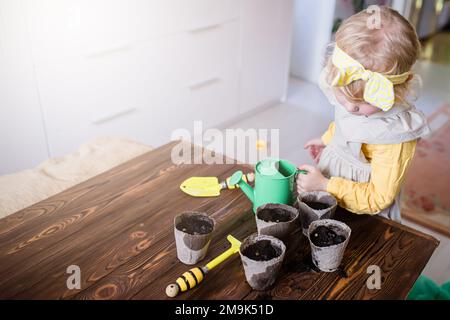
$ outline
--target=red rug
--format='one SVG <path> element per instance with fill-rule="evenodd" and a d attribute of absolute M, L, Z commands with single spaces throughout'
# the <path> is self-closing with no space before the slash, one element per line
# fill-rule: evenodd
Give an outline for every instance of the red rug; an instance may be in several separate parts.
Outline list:
<path fill-rule="evenodd" d="M 429 123 L 433 133 L 429 136 L 420 140 L 417 147 L 416 154 L 406 179 L 402 200 L 402 217 L 450 237 L 450 105 L 446 105 L 440 109 L 429 118 Z"/>

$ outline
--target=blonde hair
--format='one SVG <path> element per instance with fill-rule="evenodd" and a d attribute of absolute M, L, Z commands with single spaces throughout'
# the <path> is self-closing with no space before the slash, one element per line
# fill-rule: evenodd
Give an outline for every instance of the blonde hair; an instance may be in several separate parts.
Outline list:
<path fill-rule="evenodd" d="M 345 20 L 336 33 L 336 44 L 345 52 L 364 66 L 366 69 L 388 75 L 398 75 L 410 71 L 420 56 L 421 46 L 416 32 L 414 28 L 403 16 L 393 9 L 386 7 L 380 7 L 381 28 L 377 29 L 370 29 L 368 23 L 374 14 L 367 11 L 363 11 Z M 364 80 L 358 80 L 347 86 L 338 88 L 350 101 L 363 101 L 365 82 Z M 414 94 L 411 87 L 413 82 L 407 81 L 406 83 L 395 86 L 396 103 L 407 103 L 408 97 Z M 327 76 L 326 80 L 330 84 L 337 75 L 338 71 L 331 61 L 331 55 L 334 48 L 334 43 L 327 49 L 326 62 Z"/>

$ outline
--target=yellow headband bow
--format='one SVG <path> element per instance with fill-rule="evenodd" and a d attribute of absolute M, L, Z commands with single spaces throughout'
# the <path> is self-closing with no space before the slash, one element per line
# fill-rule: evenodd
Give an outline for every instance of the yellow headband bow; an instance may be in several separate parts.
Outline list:
<path fill-rule="evenodd" d="M 346 86 L 357 80 L 362 80 L 367 81 L 364 92 L 364 100 L 368 103 L 385 111 L 389 111 L 393 106 L 395 102 L 395 96 L 394 85 L 403 84 L 410 78 L 411 72 L 409 72 L 399 75 L 384 75 L 380 73 L 367 70 L 357 61 L 347 54 L 336 45 L 332 58 L 333 65 L 338 68 L 338 73 L 331 85 L 335 87 L 341 87 Z"/>

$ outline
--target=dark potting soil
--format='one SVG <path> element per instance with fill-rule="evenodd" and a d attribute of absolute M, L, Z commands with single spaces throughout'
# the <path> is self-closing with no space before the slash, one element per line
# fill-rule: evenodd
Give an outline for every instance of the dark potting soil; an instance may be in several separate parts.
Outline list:
<path fill-rule="evenodd" d="M 290 271 L 299 273 L 310 272 L 322 272 L 313 264 L 311 254 L 308 254 L 306 257 L 300 256 L 295 257 L 289 261 L 285 264 L 286 268 Z"/>
<path fill-rule="evenodd" d="M 192 235 L 199 235 L 211 233 L 213 230 L 213 223 L 205 217 L 201 216 L 187 216 L 182 218 L 181 222 L 177 225 L 177 229 Z"/>
<path fill-rule="evenodd" d="M 304 201 L 305 204 L 309 207 L 315 210 L 321 210 L 328 209 L 330 206 L 327 204 L 319 202 L 309 201 Z"/>
<path fill-rule="evenodd" d="M 288 222 L 292 220 L 292 218 L 290 212 L 284 210 L 279 208 L 274 208 L 276 209 L 264 209 L 259 212 L 258 213 L 258 218 L 267 222 L 274 222 L 278 223 L 283 222 Z"/>
<path fill-rule="evenodd" d="M 281 255 L 281 253 L 279 249 L 273 246 L 269 240 L 261 240 L 245 248 L 242 253 L 245 256 L 253 260 L 258 261 L 268 261 Z"/>
<path fill-rule="evenodd" d="M 310 234 L 311 242 L 318 247 L 326 247 L 339 244 L 345 241 L 347 237 L 340 235 L 339 235 L 333 230 L 332 229 L 325 226 L 319 226 Z"/>

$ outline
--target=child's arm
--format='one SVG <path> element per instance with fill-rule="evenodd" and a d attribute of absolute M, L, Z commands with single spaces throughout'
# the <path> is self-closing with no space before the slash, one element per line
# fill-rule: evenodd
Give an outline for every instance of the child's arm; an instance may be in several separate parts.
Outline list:
<path fill-rule="evenodd" d="M 332 122 L 329 127 L 327 131 L 321 136 L 323 137 L 313 139 L 309 141 L 305 144 L 304 148 L 308 150 L 311 156 L 315 163 L 319 163 L 322 152 L 326 146 L 330 143 L 335 131 L 335 126 L 334 122 Z"/>
<path fill-rule="evenodd" d="M 335 124 L 333 121 L 329 126 L 328 130 L 322 135 L 321 139 L 324 144 L 327 145 L 331 142 L 333 136 L 335 131 Z"/>
<path fill-rule="evenodd" d="M 411 142 L 394 145 L 364 145 L 364 153 L 370 162 L 372 167 L 371 180 L 367 183 L 359 183 L 337 177 L 333 177 L 330 179 L 325 178 L 317 168 L 306 165 L 300 167 L 300 169 L 308 171 L 308 175 L 299 175 L 297 179 L 297 186 L 298 192 L 319 191 L 326 191 L 330 193 L 337 199 L 340 206 L 352 212 L 359 214 L 376 214 L 391 206 L 400 190 L 405 177 L 406 172 L 414 155 L 417 142 L 413 141 Z"/>
<path fill-rule="evenodd" d="M 345 179 L 334 177 L 329 180 L 327 187 L 327 191 L 332 194 L 338 199 L 339 205 L 351 212 L 362 214 L 376 214 L 392 205 L 402 186 L 407 170 L 410 165 L 414 155 L 417 141 L 394 145 L 366 145 L 365 154 L 370 159 L 372 171 L 371 176 L 371 180 L 367 183 L 358 183 Z"/>

